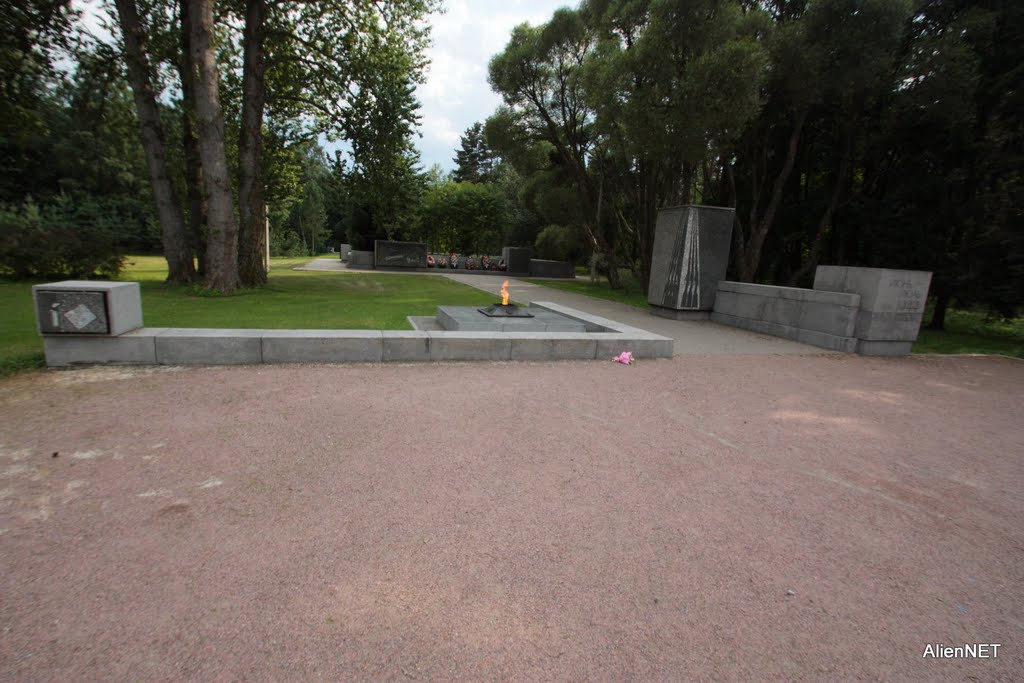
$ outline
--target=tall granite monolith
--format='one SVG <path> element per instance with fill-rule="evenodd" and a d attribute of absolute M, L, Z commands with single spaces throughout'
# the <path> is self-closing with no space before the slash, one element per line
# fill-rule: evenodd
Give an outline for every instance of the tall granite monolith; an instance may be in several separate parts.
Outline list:
<path fill-rule="evenodd" d="M 657 219 L 648 294 L 652 314 L 677 319 L 709 319 L 713 308 L 718 282 L 725 279 L 729 258 L 734 212 L 732 208 L 694 205 L 660 208 Z"/>

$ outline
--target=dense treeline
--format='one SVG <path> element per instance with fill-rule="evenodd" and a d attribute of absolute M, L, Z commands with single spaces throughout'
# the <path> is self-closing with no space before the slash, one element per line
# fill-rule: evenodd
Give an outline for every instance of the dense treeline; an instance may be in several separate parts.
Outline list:
<path fill-rule="evenodd" d="M 0 268 L 21 276 L 115 272 L 123 249 L 151 246 L 156 236 L 167 260 L 170 283 L 198 283 L 221 292 L 264 283 L 267 213 L 276 230 L 271 242 L 282 251 L 294 250 L 297 243 L 323 247 L 328 166 L 317 143 L 324 138 L 343 140 L 349 153 L 342 171 L 347 186 L 387 225 L 399 220 L 392 201 L 407 185 L 416 161 L 411 142 L 417 119 L 414 88 L 423 78 L 428 27 L 422 19 L 439 5 L 436 0 L 391 0 L 288 3 L 265 0 L 117 0 L 105 4 L 107 43 L 88 34 L 71 2 L 56 0 L 13 0 L 1 15 L 6 39 L 0 50 L 0 159 L 4 165 L 0 190 Z M 89 251 L 105 259 L 68 260 Z"/>
<path fill-rule="evenodd" d="M 736 279 L 807 285 L 818 263 L 933 269 L 937 326 L 951 298 L 1011 315 L 1024 299 L 1024 247 L 1022 163 L 1024 4 L 1011 0 L 586 0 L 574 9 L 559 10 L 544 26 L 517 26 L 507 47 L 490 62 L 490 81 L 506 102 L 486 123 L 486 141 L 529 182 L 542 181 L 549 195 L 561 190 L 572 211 L 556 229 L 582 237 L 605 260 L 614 285 L 617 264 L 628 266 L 646 284 L 657 207 L 694 202 L 736 207 L 731 273 Z"/>
<path fill-rule="evenodd" d="M 12 3 L 0 16 L 4 38 L 0 51 L 0 267 L 22 277 L 61 274 L 84 278 L 95 271 L 110 274 L 120 269 L 120 250 L 148 248 L 159 235 L 153 216 L 130 95 L 109 52 L 82 52 L 73 77 L 63 79 L 54 67 L 56 55 L 76 50 L 67 3 Z"/>
<path fill-rule="evenodd" d="M 413 88 L 424 77 L 427 15 L 438 7 L 437 0 L 401 0 L 282 3 L 265 0 L 114 0 L 106 5 L 113 45 L 88 38 L 68 1 L 13 0 L 0 19 L 7 39 L 0 49 L 0 269 L 22 276 L 115 273 L 126 250 L 163 250 L 172 280 L 222 290 L 263 283 L 264 226 L 269 218 L 272 253 L 313 253 L 331 243 L 371 249 L 373 239 L 416 239 L 441 252 L 496 253 L 502 245 L 532 245 L 542 257 L 593 262 L 616 287 L 622 272 L 646 286 L 658 207 L 693 202 L 736 207 L 731 278 L 806 286 L 819 263 L 932 269 L 936 326 L 951 301 L 1013 316 L 1024 297 L 1022 74 L 1024 67 L 1024 4 L 1010 0 L 585 0 L 539 26 L 520 25 L 489 65 L 490 82 L 505 102 L 488 120 L 466 129 L 449 177 L 438 166 L 422 172 L 411 141 L 419 118 Z M 345 143 L 330 159 L 319 146 L 325 136 Z"/>

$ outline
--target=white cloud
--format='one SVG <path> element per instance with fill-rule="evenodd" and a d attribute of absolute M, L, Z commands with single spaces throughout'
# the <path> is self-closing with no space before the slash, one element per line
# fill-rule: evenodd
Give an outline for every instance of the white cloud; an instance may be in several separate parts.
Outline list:
<path fill-rule="evenodd" d="M 526 21 L 535 25 L 547 21 L 558 8 L 570 4 L 563 0 L 515 0 L 495 1 L 450 0 L 446 4 L 446 14 L 432 16 L 432 46 L 428 52 L 431 62 L 426 82 L 417 89 L 417 95 L 422 105 L 420 132 L 423 136 L 416 141 L 425 168 L 437 163 L 447 170 L 454 167 L 453 158 L 462 132 L 476 121 L 482 122 L 500 105 L 500 97 L 493 93 L 486 79 L 489 60 L 504 49 L 515 26 Z"/>

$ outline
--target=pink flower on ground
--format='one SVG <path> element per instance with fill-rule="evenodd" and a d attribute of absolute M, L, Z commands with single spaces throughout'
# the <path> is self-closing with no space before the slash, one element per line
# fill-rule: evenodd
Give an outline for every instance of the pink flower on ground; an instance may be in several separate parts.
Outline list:
<path fill-rule="evenodd" d="M 612 359 L 612 361 L 628 365 L 632 364 L 633 360 L 633 356 L 632 352 L 624 351 L 617 356 Z"/>

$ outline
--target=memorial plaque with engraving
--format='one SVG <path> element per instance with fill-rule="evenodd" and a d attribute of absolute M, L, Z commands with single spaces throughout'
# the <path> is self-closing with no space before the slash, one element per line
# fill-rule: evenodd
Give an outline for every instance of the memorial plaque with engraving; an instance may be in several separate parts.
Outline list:
<path fill-rule="evenodd" d="M 59 282 L 33 285 L 33 295 L 36 311 L 37 329 L 41 335 L 103 335 L 116 336 L 143 326 L 139 283 L 68 280 Z"/>
<path fill-rule="evenodd" d="M 376 240 L 374 264 L 376 268 L 427 268 L 427 263 L 426 259 L 427 253 L 426 245 L 422 243 Z"/>
<path fill-rule="evenodd" d="M 829 266 L 818 266 L 813 287 L 817 290 L 848 292 L 860 294 L 861 298 L 855 334 L 859 341 L 858 352 L 868 355 L 901 355 L 908 353 L 919 332 L 931 279 L 931 272 L 872 268 Z"/>
<path fill-rule="evenodd" d="M 45 334 L 107 334 L 109 330 L 107 315 L 106 298 L 104 292 L 90 291 L 40 291 L 36 296 L 38 309 L 37 314 L 41 332 Z"/>

